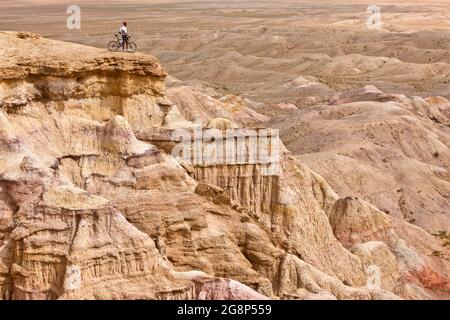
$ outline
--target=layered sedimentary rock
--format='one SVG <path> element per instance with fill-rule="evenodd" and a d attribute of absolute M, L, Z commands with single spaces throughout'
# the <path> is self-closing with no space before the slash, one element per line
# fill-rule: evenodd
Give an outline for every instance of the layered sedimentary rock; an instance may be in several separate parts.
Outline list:
<path fill-rule="evenodd" d="M 320 299 L 385 299 L 434 297 L 448 294 L 448 282 L 442 266 L 425 256 L 426 249 L 409 245 L 420 237 L 427 238 L 420 229 L 403 222 L 396 222 L 371 205 L 339 197 L 323 178 L 294 158 L 271 130 L 237 128 L 246 122 L 231 112 L 219 112 L 213 108 L 202 109 L 209 128 L 200 128 L 187 103 L 173 103 L 167 98 L 164 85 L 165 73 L 155 58 L 144 55 L 113 54 L 82 46 L 51 41 L 30 34 L 0 33 L 0 52 L 5 58 L 0 63 L 0 291 L 3 299 L 112 298 L 141 299 L 240 299 L 255 298 Z M 267 148 L 277 152 L 262 153 Z"/>
<path fill-rule="evenodd" d="M 426 98 L 387 94 L 370 86 L 365 88 L 342 93 L 329 105 L 325 104 L 317 105 L 302 109 L 287 117 L 271 123 L 275 127 L 283 129 L 281 135 L 288 148 L 304 162 L 324 176 L 337 192 L 350 196 L 363 198 L 391 215 L 417 225 L 431 233 L 448 232 L 450 199 L 450 180 L 448 170 L 450 163 L 450 101 L 441 97 L 432 97 Z"/>
<path fill-rule="evenodd" d="M 419 259 L 411 259 L 414 263 L 406 263 L 415 275 L 428 287 L 443 288 L 448 287 L 448 280 L 443 280 L 429 271 L 427 266 L 432 265 L 448 277 L 450 252 L 448 245 L 448 236 L 450 197 L 449 170 L 450 160 L 449 101 L 442 97 L 412 97 L 396 94 L 387 94 L 371 85 L 337 94 L 330 103 L 311 106 L 295 112 L 288 117 L 272 121 L 271 126 L 282 128 L 281 137 L 297 158 L 319 172 L 339 194 L 347 195 L 346 201 L 336 202 L 335 207 L 339 215 L 334 214 L 329 217 L 336 235 L 347 246 L 370 236 L 373 241 L 379 238 L 388 239 L 382 231 L 385 224 L 390 225 L 386 230 L 393 229 L 405 239 L 406 243 L 393 241 L 398 249 L 390 248 L 403 256 L 417 257 L 407 253 L 406 244 L 418 251 L 425 257 L 426 262 L 416 263 Z M 366 200 L 376 207 L 365 211 Z M 367 220 L 369 211 L 373 219 Z"/>
<path fill-rule="evenodd" d="M 215 118 L 225 118 L 230 119 L 241 125 L 248 126 L 255 125 L 269 120 L 268 117 L 258 113 L 251 108 L 255 105 L 255 102 L 232 95 L 222 96 L 216 91 L 199 85 L 191 86 L 180 84 L 175 80 L 169 81 L 170 87 L 167 93 L 169 98 L 180 107 L 184 117 L 201 121 L 205 124 Z"/>

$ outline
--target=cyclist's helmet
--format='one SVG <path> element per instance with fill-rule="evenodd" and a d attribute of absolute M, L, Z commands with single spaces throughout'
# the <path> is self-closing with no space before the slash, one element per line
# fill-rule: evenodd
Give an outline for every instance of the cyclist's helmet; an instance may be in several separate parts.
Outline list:
<path fill-rule="evenodd" d="M 127 26 L 127 22 L 125 20 L 123 23 L 124 26 Z"/>

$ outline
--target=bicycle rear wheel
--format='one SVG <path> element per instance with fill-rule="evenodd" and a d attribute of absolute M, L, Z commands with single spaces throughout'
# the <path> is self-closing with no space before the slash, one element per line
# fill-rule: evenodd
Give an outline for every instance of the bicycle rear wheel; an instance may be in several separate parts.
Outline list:
<path fill-rule="evenodd" d="M 136 52 L 137 50 L 137 45 L 133 42 L 129 42 L 128 45 L 128 51 L 131 52 Z"/>
<path fill-rule="evenodd" d="M 111 41 L 108 43 L 108 47 L 109 51 L 118 51 L 121 46 L 119 42 L 117 41 Z"/>

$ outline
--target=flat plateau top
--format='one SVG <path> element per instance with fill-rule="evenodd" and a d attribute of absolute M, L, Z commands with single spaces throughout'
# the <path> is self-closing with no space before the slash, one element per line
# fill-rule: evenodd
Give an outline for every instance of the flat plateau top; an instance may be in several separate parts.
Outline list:
<path fill-rule="evenodd" d="M 36 34 L 24 32 L 0 32 L 0 55 L 2 58 L 0 61 L 0 79 L 18 79 L 37 74 L 42 75 L 53 75 L 62 76 L 77 73 L 93 71 L 119 71 L 132 73 L 140 75 L 159 76 L 165 76 L 166 74 L 155 57 L 146 54 L 114 53 L 105 50 L 82 45 L 46 39 Z"/>

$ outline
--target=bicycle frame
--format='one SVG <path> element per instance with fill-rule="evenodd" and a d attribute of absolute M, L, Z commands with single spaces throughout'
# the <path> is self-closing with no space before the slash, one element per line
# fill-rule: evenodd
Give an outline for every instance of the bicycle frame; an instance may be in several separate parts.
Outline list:
<path fill-rule="evenodd" d="M 118 36 L 116 36 L 117 41 L 122 47 L 123 43 L 124 45 L 122 37 Z M 125 44 L 129 44 L 130 41 L 128 39 L 125 43 Z"/>
<path fill-rule="evenodd" d="M 135 49 L 132 49 L 132 52 L 135 52 L 137 47 L 135 43 L 130 41 L 130 37 L 124 42 L 122 37 L 121 35 L 116 33 L 115 36 L 116 39 L 115 40 L 116 46 L 117 48 L 116 50 L 110 49 L 112 51 L 117 51 L 117 49 L 120 48 L 122 47 L 128 51 L 130 47 Z M 109 49 L 109 44 L 108 47 Z"/>

